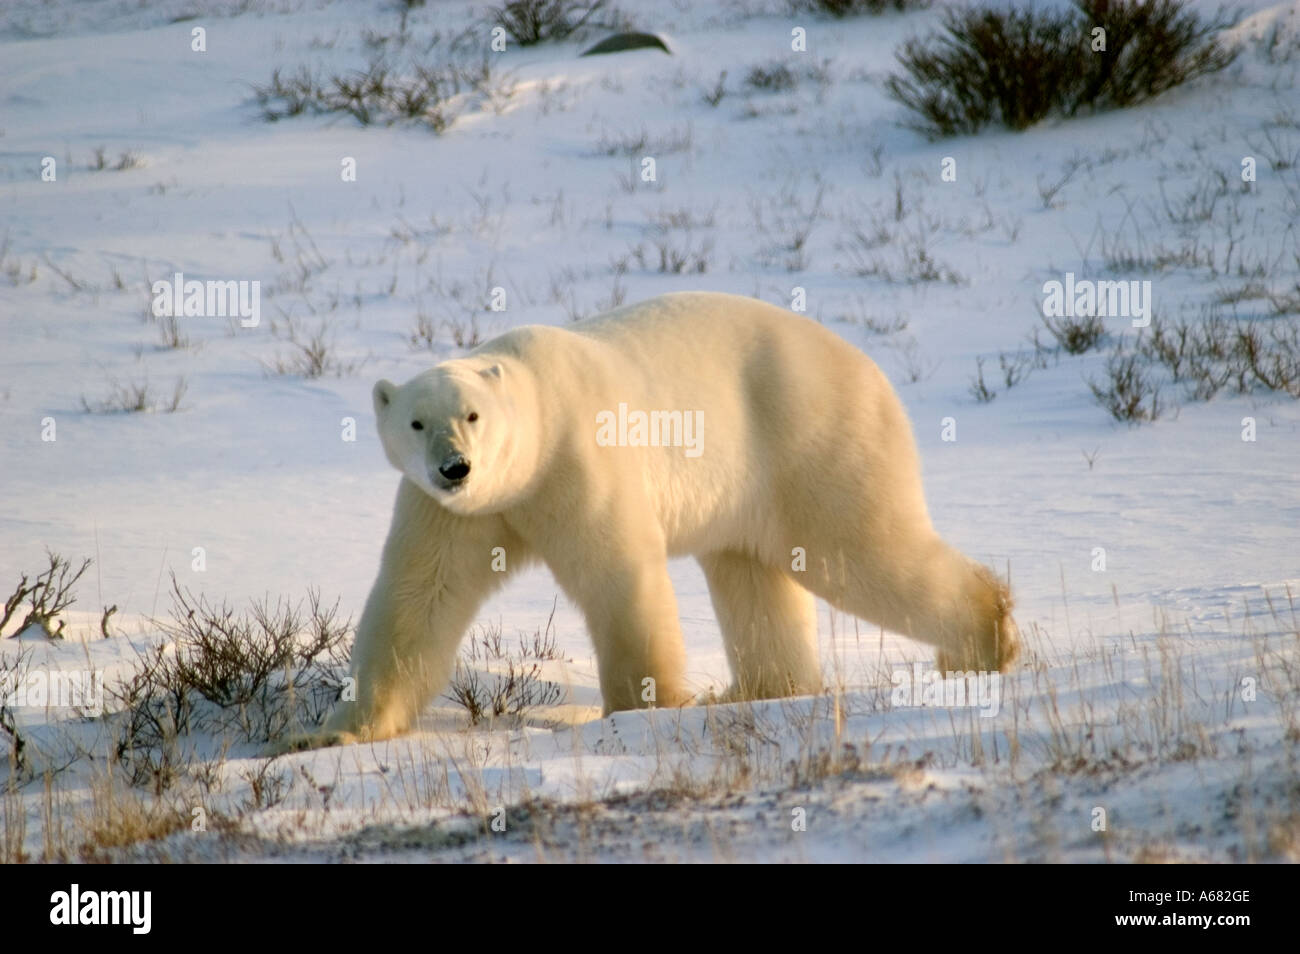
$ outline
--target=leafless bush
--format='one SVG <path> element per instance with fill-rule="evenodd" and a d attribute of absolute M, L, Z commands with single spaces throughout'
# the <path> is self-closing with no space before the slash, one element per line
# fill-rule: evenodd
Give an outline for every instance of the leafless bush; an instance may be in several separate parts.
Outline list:
<path fill-rule="evenodd" d="M 14 711 L 8 705 L 10 692 L 25 681 L 28 669 L 30 651 L 21 649 L 17 651 L 0 654 L 0 733 L 8 739 L 8 751 L 6 759 L 9 766 L 11 779 L 28 769 L 25 752 L 26 742 L 17 727 Z"/>
<path fill-rule="evenodd" d="M 996 391 L 988 387 L 983 374 L 984 358 L 977 355 L 977 372 L 970 385 L 969 390 L 972 396 L 978 403 L 990 403 L 997 395 Z"/>
<path fill-rule="evenodd" d="M 491 291 L 497 284 L 494 268 L 490 264 L 486 269 L 480 270 L 472 280 L 456 279 L 445 283 L 438 278 L 430 279 L 429 285 L 442 305 L 443 318 L 439 321 L 418 300 L 415 325 L 408 337 L 412 347 L 432 348 L 440 329 L 445 329 L 458 348 L 473 348 L 484 341 L 483 319 L 493 313 Z"/>
<path fill-rule="evenodd" d="M 826 14 L 837 19 L 860 15 L 878 15 L 890 12 L 900 13 L 927 8 L 931 5 L 931 0 L 786 0 L 790 13 L 815 13 Z"/>
<path fill-rule="evenodd" d="M 255 767 L 244 771 L 241 778 L 249 785 L 250 796 L 241 808 L 245 811 L 255 811 L 273 807 L 279 804 L 292 786 L 293 774 L 274 759 L 266 759 Z"/>
<path fill-rule="evenodd" d="M 1016 386 L 1026 380 L 1033 369 L 1042 367 L 1041 357 L 1035 352 L 1021 352 L 999 353 L 999 366 L 1002 373 L 1005 387 L 1009 389 Z"/>
<path fill-rule="evenodd" d="M 758 251 L 758 259 L 766 267 L 780 266 L 791 272 L 803 271 L 810 265 L 807 245 L 813 231 L 822 217 L 825 187 L 818 183 L 811 196 L 805 199 L 792 183 L 787 183 L 778 195 L 769 197 L 764 203 L 753 197 L 750 202 L 750 209 L 754 219 L 756 232 L 768 239 Z"/>
<path fill-rule="evenodd" d="M 657 271 L 662 274 L 702 274 L 709 270 L 712 263 L 713 241 L 706 238 L 694 243 L 689 234 L 678 237 L 668 234 L 661 234 L 646 243 L 639 243 L 631 247 L 621 267 L 625 267 L 628 259 L 634 259 L 640 269 Z"/>
<path fill-rule="evenodd" d="M 1156 316 L 1137 348 L 1144 359 L 1167 370 L 1173 381 L 1184 386 L 1190 400 L 1208 400 L 1227 387 L 1239 394 L 1248 394 L 1260 387 L 1300 399 L 1300 326 L 1281 319 L 1233 321 L 1211 307 L 1196 321 L 1168 321 Z"/>
<path fill-rule="evenodd" d="M 563 40 L 588 23 L 601 11 L 610 11 L 606 0 L 512 0 L 489 11 L 489 22 L 504 29 L 520 46 L 529 46 L 549 41 Z"/>
<path fill-rule="evenodd" d="M 702 90 L 701 97 L 704 102 L 715 109 L 726 95 L 726 88 L 725 84 L 727 71 L 721 70 L 717 80 L 713 85 Z"/>
<path fill-rule="evenodd" d="M 160 411 L 172 414 L 178 410 L 188 387 L 188 382 L 184 377 L 178 378 L 169 397 L 164 397 L 154 390 L 147 379 L 139 382 L 122 383 L 110 376 L 109 380 L 110 392 L 104 399 L 93 402 L 83 395 L 81 401 L 83 410 L 89 413 L 109 414 L 114 413 L 139 413 Z"/>
<path fill-rule="evenodd" d="M 1104 321 L 1099 315 L 1062 316 L 1057 318 L 1043 316 L 1043 324 L 1061 348 L 1071 355 L 1082 355 L 1094 348 L 1102 339 L 1105 333 Z"/>
<path fill-rule="evenodd" d="M 560 686 L 541 677 L 541 663 L 559 658 L 553 625 L 554 606 L 546 624 L 530 635 L 519 634 L 517 656 L 505 643 L 500 625 L 481 627 L 472 632 L 457 665 L 446 696 L 466 710 L 473 725 L 503 717 L 518 718 L 530 709 L 558 704 L 563 694 Z M 479 662 L 493 666 L 493 671 L 480 671 Z"/>
<path fill-rule="evenodd" d="M 899 316 L 887 320 L 865 315 L 861 320 L 862 327 L 875 335 L 894 335 L 907 329 L 909 323 L 907 319 Z"/>
<path fill-rule="evenodd" d="M 408 340 L 412 348 L 419 349 L 432 349 L 436 340 L 437 326 L 433 319 L 422 309 L 418 309 L 416 316 L 415 323 L 408 335 Z"/>
<path fill-rule="evenodd" d="M 378 123 L 389 125 L 402 121 L 415 122 L 441 134 L 453 123 L 460 109 L 459 95 L 472 90 L 499 97 L 501 91 L 494 82 L 490 61 L 486 60 L 470 65 L 447 63 L 431 66 L 419 62 L 400 69 L 381 56 L 373 59 L 364 69 L 323 79 L 309 67 L 303 66 L 287 75 L 277 68 L 266 85 L 253 87 L 255 98 L 262 110 L 263 118 L 269 122 L 300 115 L 344 113 L 353 116 L 362 126 Z"/>
<path fill-rule="evenodd" d="M 903 284 L 917 284 L 938 282 L 960 286 L 965 280 L 963 276 L 950 266 L 934 257 L 923 233 L 919 230 L 912 234 L 900 237 L 899 241 L 869 260 L 861 262 L 857 268 L 857 273 L 865 277 L 874 277 L 890 283 Z"/>
<path fill-rule="evenodd" d="M 613 132 L 603 131 L 593 146 L 594 153 L 598 155 L 634 158 L 645 156 L 661 156 L 688 151 L 693 147 L 694 139 L 693 127 L 689 122 L 681 126 L 672 127 L 658 135 L 653 135 L 644 128 L 637 131 Z"/>
<path fill-rule="evenodd" d="M 756 65 L 750 69 L 745 78 L 745 85 L 751 89 L 767 92 L 783 92 L 795 89 L 799 84 L 799 76 L 785 63 L 779 60 L 766 64 Z"/>
<path fill-rule="evenodd" d="M 226 603 L 214 604 L 180 586 L 173 575 L 171 614 L 157 625 L 171 640 L 146 651 L 132 676 L 109 691 L 120 704 L 115 754 L 134 784 L 152 783 L 159 791 L 169 787 L 194 753 L 182 743 L 193 732 L 217 733 L 244 742 L 264 742 L 302 725 L 315 725 L 338 699 L 345 670 L 344 646 L 352 621 L 338 619 L 338 605 L 325 606 L 316 591 L 309 591 L 305 616 L 300 603 L 255 601 L 247 611 L 237 612 Z"/>
<path fill-rule="evenodd" d="M 1008 390 L 1024 382 L 1033 370 L 1041 369 L 1047 366 L 1047 350 L 1038 345 L 1035 340 L 1030 340 L 1031 349 L 999 353 L 998 360 L 1003 386 Z M 984 359 L 981 355 L 977 360 L 977 373 L 971 380 L 969 392 L 979 403 L 990 403 L 997 395 L 997 391 L 990 387 L 985 380 L 983 371 Z"/>
<path fill-rule="evenodd" d="M 1162 410 L 1158 386 L 1148 374 L 1140 355 L 1136 353 L 1126 353 L 1122 346 L 1114 351 L 1108 360 L 1103 378 L 1100 382 L 1089 378 L 1088 384 L 1097 402 L 1109 412 L 1115 420 L 1129 423 L 1155 420 Z"/>
<path fill-rule="evenodd" d="M 261 362 L 268 373 L 280 376 L 298 376 L 308 379 L 315 379 L 328 375 L 343 377 L 355 373 L 361 365 L 361 361 L 346 361 L 339 358 L 329 322 L 323 319 L 314 330 L 304 330 L 290 317 L 285 317 L 283 332 L 277 323 L 273 322 L 271 328 L 273 335 L 290 346 L 287 353 L 278 353 L 271 362 Z"/>
<path fill-rule="evenodd" d="M 1074 0 L 1073 9 L 1012 8 L 1003 10 L 980 6 L 946 9 L 941 34 L 907 42 L 897 54 L 904 73 L 890 76 L 885 85 L 889 95 L 919 116 L 921 129 L 939 136 L 972 133 L 993 122 L 1021 130 L 1054 113 L 1072 116 L 1083 110 L 1129 107 L 1197 77 L 1226 68 L 1237 54 L 1217 44 L 1213 36 L 1230 22 L 1224 13 L 1205 21 L 1182 0 Z M 1096 25 L 1106 29 L 1108 49 L 1094 52 L 1087 40 Z"/>
<path fill-rule="evenodd" d="M 685 206 L 676 208 L 661 208 L 649 217 L 652 230 L 663 232 L 676 229 L 688 231 L 714 227 L 716 222 L 716 206 L 703 213 Z"/>
<path fill-rule="evenodd" d="M 97 147 L 93 152 L 88 168 L 93 171 L 102 171 L 110 169 L 114 171 L 125 171 L 143 165 L 143 160 L 135 153 L 129 150 L 122 151 L 116 161 L 110 161 L 105 147 Z"/>
<path fill-rule="evenodd" d="M 855 296 L 854 304 L 836 317 L 840 320 L 858 325 L 873 335 L 882 336 L 891 336 L 906 330 L 909 324 L 908 319 L 899 314 L 887 319 L 873 314 L 862 296 Z"/>
<path fill-rule="evenodd" d="M 65 622 L 57 617 L 76 601 L 72 590 L 93 561 L 87 558 L 74 572 L 69 561 L 59 555 L 46 550 L 48 565 L 31 583 L 27 575 L 23 574 L 18 585 L 4 603 L 3 615 L 0 619 L 1 632 L 25 602 L 31 608 L 15 632 L 20 632 L 37 623 L 53 638 L 62 638 Z"/>
<path fill-rule="evenodd" d="M 916 383 L 931 376 L 938 367 L 938 362 L 934 360 L 927 360 L 922 354 L 916 337 L 908 336 L 906 338 L 891 345 L 899 357 L 899 363 L 903 378 L 908 383 Z"/>

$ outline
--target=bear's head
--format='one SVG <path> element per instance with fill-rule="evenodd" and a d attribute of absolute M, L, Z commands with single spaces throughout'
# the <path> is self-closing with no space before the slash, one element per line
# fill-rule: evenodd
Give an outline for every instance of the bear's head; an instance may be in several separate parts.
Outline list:
<path fill-rule="evenodd" d="M 469 358 L 445 362 L 400 386 L 381 379 L 372 390 L 380 437 L 389 462 L 426 493 L 452 512 L 464 515 L 492 512 L 510 504 L 531 476 L 535 455 L 536 437 L 527 405 L 520 414 L 519 383 L 506 380 L 521 373 L 492 360 Z"/>

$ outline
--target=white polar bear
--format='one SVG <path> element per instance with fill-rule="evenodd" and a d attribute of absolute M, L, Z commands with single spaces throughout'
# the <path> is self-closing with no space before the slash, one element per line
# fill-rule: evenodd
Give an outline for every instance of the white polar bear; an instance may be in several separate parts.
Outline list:
<path fill-rule="evenodd" d="M 381 380 L 373 390 L 379 430 L 388 459 L 403 475 L 379 573 L 358 626 L 352 661 L 357 699 L 340 703 L 322 729 L 297 745 L 389 737 L 404 731 L 435 692 L 447 686 L 459 643 L 485 597 L 516 570 L 540 559 L 584 614 L 597 656 L 605 711 L 688 703 L 681 630 L 666 560 L 693 554 L 705 571 L 734 680 L 731 698 L 764 698 L 819 691 L 814 595 L 853 615 L 937 646 L 941 669 L 1004 669 L 1018 652 L 1008 590 L 993 574 L 944 543 L 932 528 L 923 497 L 918 457 L 908 420 L 891 385 L 872 360 L 818 324 L 757 300 L 724 294 L 679 292 L 566 327 L 519 327 L 400 386 Z"/>

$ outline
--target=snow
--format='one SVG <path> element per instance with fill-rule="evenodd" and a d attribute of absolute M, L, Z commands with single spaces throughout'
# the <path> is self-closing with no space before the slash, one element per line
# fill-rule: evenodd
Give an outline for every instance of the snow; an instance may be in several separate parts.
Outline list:
<path fill-rule="evenodd" d="M 1093 400 L 1085 383 L 1105 366 L 1101 353 L 1056 359 L 1004 390 L 996 355 L 1019 350 L 1038 324 L 1043 282 L 1077 276 L 1152 280 L 1157 313 L 1189 316 L 1247 279 L 1201 267 L 1112 274 L 1103 267 L 1108 242 L 1149 249 L 1194 242 L 1236 262 L 1267 263 L 1265 283 L 1280 292 L 1300 279 L 1300 174 L 1262 157 L 1300 150 L 1300 3 L 1248 3 L 1231 37 L 1245 49 L 1233 67 L 1133 109 L 932 143 L 913 131 L 880 86 L 900 42 L 935 25 L 941 10 L 835 22 L 804 18 L 810 53 L 789 53 L 791 18 L 738 3 L 632 13 L 672 48 L 579 59 L 582 40 L 501 53 L 497 99 L 471 95 L 446 133 L 321 116 L 263 122 L 251 91 L 277 67 L 349 70 L 366 64 L 364 29 L 397 33 L 396 7 L 372 2 L 19 2 L 2 9 L 0 267 L 0 589 L 41 567 L 45 550 L 92 559 L 62 642 L 29 632 L 0 646 L 42 670 L 102 670 L 110 685 L 161 639 L 168 579 L 232 604 L 316 588 L 357 616 L 373 579 L 398 480 L 377 444 L 368 392 L 378 377 L 401 380 L 461 350 L 444 322 L 467 323 L 461 304 L 504 286 L 508 309 L 476 314 L 483 336 L 680 289 L 730 290 L 790 306 L 793 287 L 806 288 L 809 313 L 874 357 L 896 383 L 916 429 L 934 522 L 955 546 L 1011 576 L 1031 657 L 1004 680 L 1001 714 L 890 705 L 890 673 L 931 656 L 923 646 L 820 609 L 827 697 L 600 716 L 594 662 L 579 613 L 561 597 L 554 618 L 562 659 L 544 664 L 567 698 L 518 726 L 472 728 L 444 698 L 401 740 L 284 756 L 266 770 L 287 780 L 277 805 L 248 808 L 259 747 L 210 743 L 212 783 L 174 792 L 187 819 L 194 804 L 238 819 L 240 838 L 189 829 L 125 850 L 180 859 L 1005 861 L 1296 859 L 1297 619 L 1289 597 L 1300 589 L 1300 406 L 1279 394 L 1184 402 L 1152 424 L 1119 426 Z M 162 348 L 148 284 L 177 272 L 201 280 L 261 281 L 262 323 L 251 329 L 217 318 L 181 319 L 190 348 Z M 18 722 L 47 766 L 76 744 L 92 753 L 52 776 L 70 819 L 92 806 L 109 735 L 104 721 L 55 708 L 20 710 Z M 701 692 L 726 685 L 727 665 L 701 573 L 684 560 L 672 564 L 693 681 Z M 558 589 L 547 572 L 519 577 L 479 613 L 512 637 L 544 626 Z M 323 323 L 350 375 L 305 379 L 266 371 L 287 352 L 286 316 L 310 333 Z M 958 283 L 893 281 L 855 274 L 852 235 L 879 223 L 894 235 L 864 256 L 898 276 L 913 235 Z M 166 400 L 178 378 L 188 384 L 177 413 L 88 414 L 116 382 L 149 382 Z M 478 22 L 475 7 L 433 3 L 409 13 L 407 57 Z M 674 245 L 711 250 L 703 274 L 658 274 L 653 220 L 686 210 L 698 224 L 669 232 Z M 38 773 L 4 803 L 24 816 L 26 853 L 41 858 L 46 794 Z M 826 69 L 783 94 L 746 90 L 747 69 L 779 60 Z M 1164 211 L 1219 172 L 1234 185 L 1207 220 L 1177 223 Z M 630 188 L 634 160 L 605 152 L 646 132 L 659 181 Z M 807 219 L 822 197 L 797 271 L 779 245 Z M 980 355 L 999 395 L 981 405 L 967 391 Z M 432 350 L 408 342 L 421 311 L 439 326 Z M 1237 191 L 1243 156 L 1260 156 L 1254 189 Z M 1077 158 L 1084 162 L 1050 201 L 1039 194 Z M 726 94 L 715 108 L 702 99 L 725 69 Z M 101 608 L 114 604 L 113 638 L 99 638 Z M 207 29 L 207 53 L 190 51 L 193 27 Z M 40 180 L 43 156 L 57 160 L 57 182 Z M 939 181 L 943 158 L 956 159 L 957 182 Z M 356 159 L 357 182 L 341 180 L 343 157 Z M 1242 441 L 1243 417 L 1257 420 L 1257 441 Z M 865 320 L 907 327 L 877 335 Z M 102 146 L 110 169 L 88 168 Z M 1120 319 L 1108 334 L 1137 335 Z"/>

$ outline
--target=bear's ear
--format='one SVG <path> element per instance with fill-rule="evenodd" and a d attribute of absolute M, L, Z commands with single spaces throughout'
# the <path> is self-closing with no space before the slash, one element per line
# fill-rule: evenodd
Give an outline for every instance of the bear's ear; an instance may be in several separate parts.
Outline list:
<path fill-rule="evenodd" d="M 498 363 L 479 371 L 480 375 L 491 381 L 500 381 L 503 377 L 503 367 Z"/>
<path fill-rule="evenodd" d="M 396 387 L 393 383 L 385 379 L 376 383 L 372 393 L 375 411 L 377 416 L 381 414 L 390 406 Z"/>

